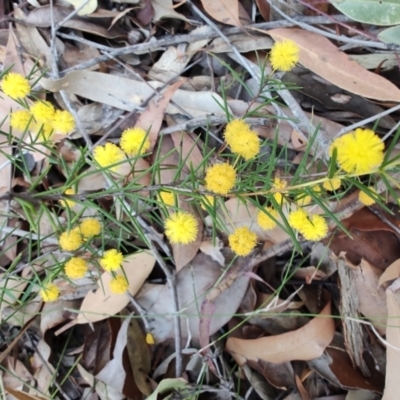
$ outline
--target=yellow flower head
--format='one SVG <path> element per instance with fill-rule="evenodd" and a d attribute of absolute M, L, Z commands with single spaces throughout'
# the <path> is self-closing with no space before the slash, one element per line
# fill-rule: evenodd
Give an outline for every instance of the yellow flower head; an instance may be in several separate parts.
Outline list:
<path fill-rule="evenodd" d="M 207 210 L 206 205 L 210 208 L 213 208 L 215 204 L 216 199 L 215 196 L 209 195 L 205 195 L 201 197 L 203 198 L 202 199 L 201 208 L 206 211 Z"/>
<path fill-rule="evenodd" d="M 66 200 L 59 200 L 60 205 L 64 207 L 68 207 L 72 208 L 76 203 L 75 201 L 68 199 L 64 199 Z M 75 190 L 73 188 L 69 188 L 63 193 L 67 195 L 72 195 L 76 194 Z"/>
<path fill-rule="evenodd" d="M 213 192 L 217 194 L 224 195 L 228 194 L 235 185 L 236 176 L 236 172 L 233 166 L 227 163 L 223 163 L 212 166 L 207 169 L 205 179 L 206 189 Z"/>
<path fill-rule="evenodd" d="M 367 206 L 369 206 L 375 204 L 375 199 L 365 192 L 364 191 L 360 191 L 359 194 L 359 201 L 363 204 Z M 368 186 L 369 191 L 370 191 L 376 194 L 377 193 L 375 189 L 375 188 L 370 186 L 369 188 Z"/>
<path fill-rule="evenodd" d="M 55 111 L 54 116 L 52 120 L 52 126 L 55 133 L 65 135 L 70 133 L 74 130 L 75 126 L 75 121 L 71 113 L 66 110 L 59 110 Z"/>
<path fill-rule="evenodd" d="M 101 232 L 102 227 L 100 222 L 97 219 L 93 218 L 86 218 L 81 222 L 80 227 L 80 231 L 82 235 L 85 239 L 95 236 L 99 235 Z"/>
<path fill-rule="evenodd" d="M 354 173 L 360 175 L 375 172 L 382 163 L 384 158 L 384 143 L 372 130 L 359 128 L 354 131 L 335 139 L 329 149 L 330 154 L 331 156 L 335 147 L 337 151 L 337 162 L 341 169 L 349 173 Z"/>
<path fill-rule="evenodd" d="M 167 206 L 175 206 L 175 194 L 169 191 L 160 191 L 158 195 L 159 199 Z"/>
<path fill-rule="evenodd" d="M 147 333 L 146 336 L 146 343 L 149 345 L 154 345 L 155 343 L 155 341 L 153 335 L 151 333 Z"/>
<path fill-rule="evenodd" d="M 326 237 L 328 232 L 328 226 L 325 219 L 321 216 L 316 214 L 309 217 L 308 222 L 298 231 L 303 235 L 306 240 L 314 241 L 318 241 Z"/>
<path fill-rule="evenodd" d="M 32 113 L 35 120 L 39 123 L 47 123 L 51 122 L 54 117 L 55 113 L 55 109 L 53 105 L 48 101 L 35 101 L 30 108 L 31 113 Z"/>
<path fill-rule="evenodd" d="M 193 242 L 196 240 L 198 232 L 198 223 L 196 219 L 191 213 L 179 211 L 173 214 L 172 214 L 166 219 L 164 224 L 165 228 L 165 233 L 171 243 L 176 244 L 188 244 Z"/>
<path fill-rule="evenodd" d="M 59 238 L 59 244 L 61 249 L 65 251 L 70 252 L 77 250 L 83 243 L 82 237 L 80 232 L 79 229 L 75 228 L 70 231 L 66 231 L 61 234 Z"/>
<path fill-rule="evenodd" d="M 228 239 L 231 250 L 236 254 L 240 256 L 245 256 L 249 254 L 255 247 L 257 243 L 257 237 L 255 233 L 250 231 L 248 227 L 244 226 L 236 229 L 233 233 L 229 235 Z"/>
<path fill-rule="evenodd" d="M 99 262 L 103 269 L 110 272 L 110 271 L 114 271 L 119 270 L 124 260 L 122 253 L 115 249 L 110 249 L 104 253 L 102 258 L 101 258 Z"/>
<path fill-rule="evenodd" d="M 88 270 L 87 262 L 82 258 L 78 257 L 73 257 L 66 262 L 64 267 L 66 276 L 70 279 L 79 279 L 84 277 Z"/>
<path fill-rule="evenodd" d="M 270 54 L 270 59 L 271 65 L 274 70 L 278 70 L 282 71 L 287 72 L 293 69 L 299 60 L 299 54 L 300 50 L 297 44 L 291 40 L 283 40 L 275 43 L 272 48 Z"/>
<path fill-rule="evenodd" d="M 59 296 L 60 292 L 58 288 L 55 284 L 51 283 L 46 283 L 43 287 L 39 292 L 41 297 L 44 302 L 52 302 L 57 300 Z"/>
<path fill-rule="evenodd" d="M 110 285 L 111 292 L 115 294 L 121 294 L 125 293 L 128 289 L 129 285 L 126 279 L 123 275 L 117 275 L 111 280 Z"/>
<path fill-rule="evenodd" d="M 14 129 L 16 129 L 20 131 L 24 131 L 28 129 L 31 121 L 32 121 L 32 116 L 30 112 L 26 110 L 18 110 L 11 113 L 10 122 L 10 126 Z"/>
<path fill-rule="evenodd" d="M 225 139 L 230 148 L 233 153 L 243 157 L 246 161 L 254 157 L 259 153 L 260 149 L 260 144 L 257 133 L 251 130 L 247 123 L 240 119 L 236 119 L 229 122 L 226 127 L 224 133 Z"/>
<path fill-rule="evenodd" d="M 9 72 L 3 79 L 1 83 L 1 88 L 4 93 L 9 97 L 15 99 L 23 99 L 30 94 L 31 88 L 28 80 L 20 74 L 12 72 Z"/>
<path fill-rule="evenodd" d="M 341 179 L 339 178 L 331 178 L 323 183 L 323 187 L 327 190 L 330 191 L 335 191 L 339 189 L 341 185 Z"/>
<path fill-rule="evenodd" d="M 263 209 L 265 210 L 259 210 L 257 214 L 257 224 L 264 230 L 268 230 L 273 229 L 277 225 L 274 219 L 278 219 L 279 215 L 279 213 L 271 207 L 267 207 Z"/>
<path fill-rule="evenodd" d="M 120 142 L 120 146 L 125 153 L 129 156 L 134 156 L 146 153 L 150 149 L 151 145 L 150 141 L 147 136 L 148 136 L 145 130 L 141 128 L 130 128 L 123 131 Z"/>
<path fill-rule="evenodd" d="M 287 186 L 287 181 L 276 177 L 274 180 L 272 187 L 275 189 L 283 189 Z M 281 190 L 281 191 L 274 193 L 273 196 L 279 205 L 280 204 L 284 201 L 283 193 L 285 193 L 285 191 L 283 191 Z"/>
<path fill-rule="evenodd" d="M 303 235 L 306 240 L 317 241 L 325 238 L 328 232 L 328 226 L 324 218 L 319 215 L 310 215 L 302 209 L 297 209 L 299 210 L 294 211 L 289 214 L 288 219 L 289 225 L 293 228 L 297 230 Z"/>
<path fill-rule="evenodd" d="M 122 161 L 125 157 L 123 151 L 116 145 L 112 143 L 107 143 L 103 146 L 98 146 L 94 149 L 93 156 L 95 160 L 101 167 L 106 168 L 112 165 Z M 114 166 L 110 169 L 114 171 L 118 169 L 118 166 Z"/>
<path fill-rule="evenodd" d="M 308 222 L 308 215 L 306 211 L 301 208 L 291 212 L 288 216 L 288 222 L 290 226 L 294 229 L 299 230 Z"/>

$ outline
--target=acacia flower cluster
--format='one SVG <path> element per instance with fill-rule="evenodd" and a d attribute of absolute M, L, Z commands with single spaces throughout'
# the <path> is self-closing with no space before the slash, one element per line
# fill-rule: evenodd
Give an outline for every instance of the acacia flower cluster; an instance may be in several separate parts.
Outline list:
<path fill-rule="evenodd" d="M 321 240 L 327 236 L 328 232 L 328 226 L 325 219 L 321 216 L 317 214 L 312 214 L 307 213 L 304 209 L 299 208 L 289 214 L 288 219 L 289 225 L 294 229 L 298 231 L 303 235 L 306 240 L 315 241 Z"/>
<path fill-rule="evenodd" d="M 291 71 L 295 66 L 299 60 L 300 49 L 296 43 L 291 40 L 284 40 L 275 42 L 271 49 L 270 54 L 270 60 L 273 70 L 279 70 L 285 72 Z"/>
<path fill-rule="evenodd" d="M 231 149 L 232 152 L 242 157 L 246 160 L 250 160 L 260 153 L 260 142 L 257 133 L 251 130 L 250 126 L 246 122 L 241 119 L 234 119 L 227 124 L 225 130 L 224 134 L 225 140 Z"/>
<path fill-rule="evenodd" d="M 17 110 L 11 113 L 10 120 L 10 126 L 14 129 L 21 131 L 29 130 L 33 133 L 40 136 L 43 140 L 50 140 L 54 134 L 66 135 L 72 132 L 75 128 L 75 122 L 73 117 L 67 110 L 56 110 L 54 106 L 48 101 L 36 101 L 27 109 Z"/>
<path fill-rule="evenodd" d="M 31 91 L 31 87 L 29 81 L 23 76 L 17 73 L 13 72 L 8 72 L 3 78 L 1 82 L 1 88 L 4 94 L 13 99 L 18 100 L 22 100 L 28 96 Z"/>
<path fill-rule="evenodd" d="M 228 236 L 229 245 L 232 251 L 239 256 L 245 256 L 251 253 L 257 244 L 257 235 L 253 232 L 247 227 L 243 225 L 243 227 L 236 228 L 234 232 Z"/>
<path fill-rule="evenodd" d="M 206 170 L 205 181 L 205 185 L 206 189 L 216 194 L 223 195 L 227 195 L 233 188 L 235 184 L 236 178 L 236 172 L 234 167 L 227 163 L 223 163 L 219 164 L 216 164 L 210 167 Z"/>
<path fill-rule="evenodd" d="M 369 194 L 363 191 L 360 191 L 359 194 L 359 201 L 363 204 L 367 206 L 371 206 L 371 205 L 375 204 L 376 201 L 374 197 L 373 197 Z M 370 186 L 369 188 L 368 186 L 368 190 L 374 194 L 377 195 L 377 193 L 374 187 Z"/>
<path fill-rule="evenodd" d="M 164 225 L 165 229 L 165 233 L 171 243 L 176 244 L 188 244 L 193 242 L 196 240 L 198 232 L 198 223 L 195 217 L 191 213 L 180 211 L 172 214 L 165 220 Z"/>
<path fill-rule="evenodd" d="M 372 130 L 359 128 L 354 131 L 346 134 L 335 139 L 329 149 L 330 156 L 332 156 L 335 150 L 337 163 L 342 170 L 348 173 L 359 175 L 372 173 L 377 171 L 377 170 L 384 160 L 384 143 Z"/>
<path fill-rule="evenodd" d="M 150 150 L 151 144 L 147 133 L 141 128 L 135 127 L 124 130 L 122 133 L 119 146 L 109 142 L 102 146 L 98 146 L 94 149 L 93 156 L 94 159 L 101 168 L 110 168 L 110 170 L 116 172 L 119 166 L 113 164 L 120 164 L 127 156 L 130 157 L 142 155 Z"/>
<path fill-rule="evenodd" d="M 278 219 L 279 215 L 278 211 L 277 211 L 271 207 L 266 207 L 263 209 L 258 211 L 257 216 L 257 224 L 264 230 L 269 230 L 275 228 L 277 224 L 276 221 Z"/>

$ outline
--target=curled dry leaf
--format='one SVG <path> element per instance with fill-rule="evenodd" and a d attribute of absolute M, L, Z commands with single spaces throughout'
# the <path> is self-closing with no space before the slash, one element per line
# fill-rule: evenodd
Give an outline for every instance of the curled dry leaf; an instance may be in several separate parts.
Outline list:
<path fill-rule="evenodd" d="M 239 4 L 238 0 L 201 0 L 202 5 L 208 14 L 216 20 L 223 23 L 234 26 L 241 27 L 242 25 L 239 19 Z"/>
<path fill-rule="evenodd" d="M 400 277 L 400 259 L 396 260 L 386 268 L 386 269 L 382 274 L 379 279 L 378 284 L 378 288 L 379 288 L 386 283 L 390 281 L 393 281 Z"/>
<path fill-rule="evenodd" d="M 383 77 L 373 73 L 363 68 L 343 52 L 338 49 L 332 42 L 320 35 L 300 29 L 286 29 L 282 28 L 268 31 L 266 32 L 277 41 L 287 39 L 294 41 L 300 48 L 300 63 L 307 68 L 339 87 L 353 93 L 369 98 L 384 101 L 400 101 L 400 90 L 392 83 Z"/>
<path fill-rule="evenodd" d="M 198 253 L 191 263 L 180 270 L 176 276 L 179 304 L 181 312 L 181 324 L 182 334 L 186 339 L 190 335 L 194 341 L 199 339 L 199 324 L 202 316 L 199 312 L 199 307 L 208 292 L 216 283 L 223 273 L 218 263 L 202 253 Z M 142 305 L 153 318 L 149 322 L 154 336 L 157 343 L 174 337 L 174 333 L 172 319 L 175 312 L 171 294 L 167 285 L 145 284 L 136 297 L 137 301 Z M 214 333 L 229 321 L 240 305 L 248 286 L 249 278 L 244 276 L 235 280 L 234 284 L 216 298 L 213 316 L 207 315 L 210 322 L 210 334 Z"/>
<path fill-rule="evenodd" d="M 278 335 L 251 340 L 240 339 L 233 337 L 229 337 L 226 345 L 226 350 L 231 353 L 239 365 L 243 365 L 247 360 L 262 360 L 274 363 L 282 363 L 294 360 L 310 360 L 319 357 L 332 340 L 335 333 L 334 319 L 330 317 L 331 313 L 331 300 L 329 299 L 320 314 L 314 318 L 304 326 L 296 330 Z"/>
<path fill-rule="evenodd" d="M 80 308 L 80 312 L 74 323 L 81 324 L 99 321 L 114 315 L 122 310 L 129 302 L 129 297 L 125 294 L 113 294 L 109 287 L 112 276 L 110 273 L 106 272 L 101 275 L 98 290 L 89 292 L 84 299 Z M 141 252 L 132 254 L 126 257 L 123 264 L 123 268 L 129 283 L 129 293 L 133 296 L 138 292 L 154 267 L 156 261 L 153 255 L 148 252 Z"/>
<path fill-rule="evenodd" d="M 400 293 L 394 290 L 389 286 L 386 291 L 387 307 L 387 311 L 388 315 L 386 329 L 386 340 L 388 344 L 386 348 L 387 357 L 386 366 L 385 389 L 383 395 L 382 400 L 387 400 L 396 399 L 398 396 L 398 367 L 400 364 Z"/>
<path fill-rule="evenodd" d="M 93 101 L 97 101 L 127 111 L 131 111 L 142 105 L 154 93 L 151 87 L 155 89 L 162 87 L 162 83 L 153 81 L 144 83 L 113 75 L 86 70 L 82 71 L 73 71 L 63 78 L 58 80 L 53 80 L 45 78 L 40 79 L 43 88 L 52 92 L 57 92 L 61 90 L 89 99 Z M 226 115 L 218 104 L 222 104 L 223 100 L 219 95 L 211 92 L 192 92 L 181 90 L 177 90 L 172 97 L 172 100 L 180 107 L 178 108 L 170 104 L 165 112 L 173 114 L 182 114 L 182 108 L 195 117 L 213 114 L 218 115 Z"/>

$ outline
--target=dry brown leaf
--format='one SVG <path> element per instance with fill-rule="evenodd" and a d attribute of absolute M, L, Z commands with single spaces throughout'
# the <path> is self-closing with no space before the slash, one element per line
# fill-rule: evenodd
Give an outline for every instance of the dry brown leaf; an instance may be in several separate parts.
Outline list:
<path fill-rule="evenodd" d="M 181 315 L 181 322 L 182 336 L 186 338 L 190 336 L 194 341 L 199 339 L 199 326 L 201 315 L 199 311 L 199 305 L 203 302 L 208 290 L 213 287 L 223 273 L 218 263 L 202 253 L 198 253 L 191 263 L 180 270 L 176 277 L 177 290 Z M 174 311 L 173 300 L 171 296 L 169 287 L 165 285 L 145 284 L 136 297 L 139 304 L 144 307 L 152 318 L 149 322 L 151 327 L 151 331 L 157 343 L 174 337 L 173 320 Z M 210 335 L 214 333 L 229 321 L 240 305 L 246 291 L 250 277 L 243 276 L 235 280 L 232 286 L 218 297 L 215 302 L 214 314 L 211 318 L 210 329 Z"/>
<path fill-rule="evenodd" d="M 151 146 L 152 151 L 157 141 L 159 132 L 163 121 L 165 112 L 170 102 L 172 97 L 176 91 L 186 80 L 182 79 L 175 83 L 170 86 L 167 86 L 166 90 L 159 96 L 155 97 L 141 114 L 135 125 L 135 126 L 143 129 L 148 133 Z"/>
<path fill-rule="evenodd" d="M 200 166 L 204 159 L 204 158 L 195 141 L 189 133 L 183 132 L 175 132 L 170 135 L 179 154 L 181 159 L 185 161 L 185 165 L 187 166 L 188 170 L 194 169 L 195 170 Z"/>
<path fill-rule="evenodd" d="M 174 8 L 172 0 L 151 0 L 151 1 L 154 11 L 153 23 L 154 22 L 160 21 L 162 19 L 172 18 L 179 19 L 184 21 L 189 22 L 185 16 L 175 11 Z"/>
<path fill-rule="evenodd" d="M 382 274 L 379 279 L 378 284 L 378 288 L 385 284 L 386 282 L 396 280 L 399 276 L 400 278 L 400 259 L 398 259 L 388 266 Z"/>
<path fill-rule="evenodd" d="M 363 258 L 359 266 L 355 266 L 346 260 L 348 268 L 352 268 L 352 276 L 357 291 L 353 295 L 358 297 L 359 301 L 359 310 L 365 317 L 369 318 L 371 322 L 381 335 L 385 333 L 386 315 L 386 302 L 384 290 L 382 288 L 378 288 L 378 283 L 381 271 L 365 260 Z"/>
<path fill-rule="evenodd" d="M 332 340 L 335 333 L 335 327 L 333 319 L 330 317 L 331 313 L 331 302 L 330 298 L 326 305 L 319 315 L 314 318 L 300 329 L 278 335 L 251 340 L 240 339 L 233 337 L 229 337 L 226 345 L 226 351 L 230 352 L 239 364 L 242 365 L 248 360 L 262 360 L 274 363 L 282 363 L 294 360 L 310 360 L 319 357 Z"/>
<path fill-rule="evenodd" d="M 132 111 L 153 95 L 152 87 L 156 89 L 164 85 L 159 82 L 141 82 L 132 80 L 114 75 L 85 70 L 83 71 L 73 71 L 63 78 L 55 81 L 46 78 L 42 78 L 41 83 L 44 88 L 52 92 L 57 92 L 61 90 L 95 101 L 128 111 Z M 195 117 L 213 114 L 218 115 L 226 115 L 218 103 L 222 104 L 223 100 L 218 94 L 210 92 L 192 92 L 181 90 L 177 90 L 171 99 L 182 109 L 180 109 L 170 104 L 165 112 L 175 114 L 181 114 L 183 109 Z"/>
<path fill-rule="evenodd" d="M 99 321 L 114 315 L 122 310 L 129 302 L 129 297 L 126 295 L 113 294 L 109 286 L 112 276 L 109 272 L 104 272 L 100 278 L 99 287 L 96 291 L 89 292 L 83 301 L 77 318 L 73 323 L 80 324 Z M 129 293 L 133 296 L 138 292 L 154 267 L 156 261 L 153 255 L 148 252 L 141 252 L 132 254 L 126 257 L 123 264 L 123 268 L 129 283 Z"/>
<path fill-rule="evenodd" d="M 15 390 L 10 388 L 6 388 L 7 392 L 14 397 L 19 400 L 45 400 L 49 399 L 48 397 L 36 396 L 29 394 L 20 390 Z"/>
<path fill-rule="evenodd" d="M 385 387 L 382 400 L 393 400 L 398 399 L 398 390 L 399 392 L 398 383 L 399 380 L 398 375 L 398 370 L 400 363 L 400 293 L 392 290 L 390 286 L 386 291 L 387 305 L 387 314 L 388 314 L 386 330 L 386 341 L 390 344 L 386 346 L 387 361 L 386 362 L 386 368 Z"/>
<path fill-rule="evenodd" d="M 287 29 L 283 28 L 265 31 L 277 41 L 289 39 L 295 42 L 300 48 L 300 63 L 307 68 L 334 84 L 341 88 L 364 97 L 384 101 L 400 101 L 400 90 L 392 83 L 386 79 L 363 68 L 343 52 L 338 49 L 332 42 L 320 35 L 301 29 Z"/>
<path fill-rule="evenodd" d="M 126 318 L 122 324 L 118 333 L 115 344 L 113 352 L 113 357 L 96 376 L 96 378 L 105 383 L 109 388 L 111 387 L 121 394 L 122 394 L 124 386 L 126 375 L 125 369 L 123 364 L 123 353 L 126 346 L 128 337 L 127 333 L 129 324 L 129 318 Z"/>
<path fill-rule="evenodd" d="M 238 0 L 200 0 L 206 12 L 216 20 L 223 23 L 234 26 L 241 27 L 242 25 L 239 19 L 239 4 Z"/>

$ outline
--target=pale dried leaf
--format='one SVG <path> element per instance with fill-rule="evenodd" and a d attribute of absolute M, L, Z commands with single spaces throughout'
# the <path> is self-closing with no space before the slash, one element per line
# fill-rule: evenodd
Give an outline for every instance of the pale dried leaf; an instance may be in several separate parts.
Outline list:
<path fill-rule="evenodd" d="M 231 353 L 238 363 L 242 366 L 248 360 L 262 360 L 274 363 L 282 363 L 294 360 L 310 360 L 319 357 L 333 338 L 335 331 L 334 320 L 330 317 L 331 313 L 331 302 L 329 300 L 324 308 L 317 317 L 314 318 L 303 327 L 299 329 L 279 335 L 272 336 L 251 340 L 240 339 L 233 337 L 229 337 L 226 345 L 226 350 Z"/>
<path fill-rule="evenodd" d="M 185 16 L 175 11 L 173 7 L 173 3 L 172 0 L 151 0 L 151 1 L 154 11 L 153 23 L 159 21 L 163 19 L 168 19 L 172 18 L 179 19 L 184 21 L 189 22 Z"/>
<path fill-rule="evenodd" d="M 96 291 L 89 292 L 82 302 L 81 308 L 75 323 L 80 324 L 99 321 L 114 315 L 122 310 L 129 302 L 129 296 L 125 294 L 120 295 L 112 293 L 109 286 L 112 279 L 112 275 L 106 271 L 100 278 L 99 287 Z M 123 268 L 129 283 L 129 293 L 133 296 L 138 292 L 154 267 L 156 261 L 153 255 L 148 252 L 141 252 L 132 254 L 126 257 L 123 264 Z"/>
<path fill-rule="evenodd" d="M 85 6 L 78 12 L 78 15 L 82 16 L 86 15 L 91 14 L 95 11 L 98 5 L 96 0 L 89 0 Z M 77 9 L 83 5 L 86 1 L 87 0 L 64 0 L 66 1 L 74 6 L 75 9 Z"/>
<path fill-rule="evenodd" d="M 96 376 L 96 378 L 117 390 L 122 394 L 125 382 L 126 374 L 123 363 L 123 353 L 126 346 L 128 337 L 127 333 L 129 324 L 129 318 L 126 318 L 122 324 L 117 336 L 113 353 L 113 357 Z"/>
<path fill-rule="evenodd" d="M 391 264 L 387 267 L 380 277 L 378 283 L 378 287 L 380 287 L 389 281 L 391 281 L 396 280 L 399 276 L 400 278 L 400 259 L 396 260 Z"/>
<path fill-rule="evenodd" d="M 208 14 L 218 21 L 232 26 L 241 27 L 242 25 L 239 19 L 239 4 L 238 0 L 201 0 L 202 5 Z"/>
<path fill-rule="evenodd" d="M 277 41 L 287 39 L 294 41 L 300 48 L 300 63 L 304 66 L 335 85 L 352 93 L 368 98 L 385 101 L 400 101 L 400 90 L 392 83 L 382 76 L 373 73 L 363 68 L 343 52 L 338 49 L 333 43 L 326 38 L 322 36 L 312 32 L 300 29 L 286 29 L 282 28 L 268 31 L 266 32 Z"/>
<path fill-rule="evenodd" d="M 141 82 L 132 80 L 114 75 L 85 70 L 83 71 L 73 71 L 63 78 L 55 81 L 45 78 L 41 80 L 42 86 L 47 90 L 54 92 L 61 90 L 95 101 L 128 111 L 134 110 L 137 106 L 141 106 L 153 93 L 152 87 L 156 89 L 164 85 L 159 82 Z M 211 92 L 193 92 L 177 90 L 171 99 L 180 107 L 185 110 L 194 117 L 198 117 L 211 114 L 220 115 L 225 115 L 225 112 L 218 106 L 217 101 L 222 104 L 224 100 L 218 95 Z M 166 113 L 177 114 L 181 114 L 182 110 L 170 104 L 168 105 Z"/>
<path fill-rule="evenodd" d="M 394 400 L 398 398 L 398 368 L 400 364 L 400 296 L 399 292 L 393 292 L 390 287 L 386 290 L 387 306 L 387 316 L 388 314 L 386 329 L 386 340 L 389 344 L 386 348 L 387 357 L 386 368 L 385 387 L 382 400 Z"/>

